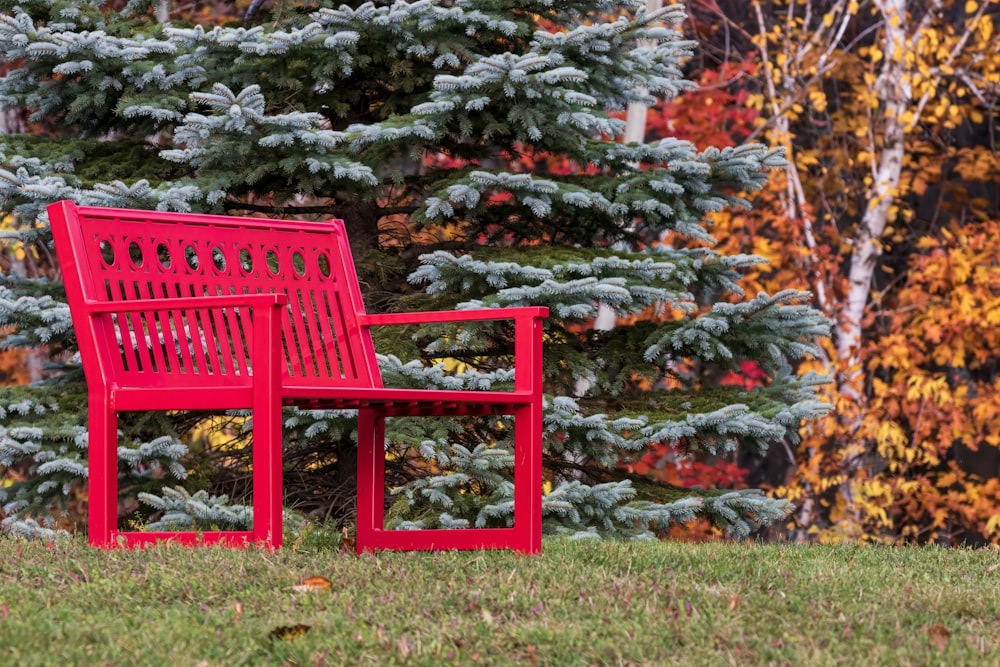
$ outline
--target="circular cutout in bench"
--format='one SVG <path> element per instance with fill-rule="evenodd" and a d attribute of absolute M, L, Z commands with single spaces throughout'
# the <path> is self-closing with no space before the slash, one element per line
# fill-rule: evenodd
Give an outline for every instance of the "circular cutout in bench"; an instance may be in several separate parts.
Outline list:
<path fill-rule="evenodd" d="M 161 242 L 156 247 L 157 258 L 160 265 L 165 269 L 169 269 L 171 266 L 171 258 L 169 249 L 165 243 Z"/>
<path fill-rule="evenodd" d="M 265 259 L 268 270 L 273 276 L 277 276 L 280 269 L 278 255 L 275 250 L 268 250 L 265 254 Z"/>
<path fill-rule="evenodd" d="M 115 261 L 115 254 L 114 249 L 110 241 L 106 239 L 102 239 L 99 243 L 99 254 L 104 264 L 109 267 L 113 266 Z"/>
<path fill-rule="evenodd" d="M 297 276 L 302 277 L 306 276 L 306 262 L 301 252 L 295 251 L 292 255 L 292 262 L 293 270 Z"/>
<path fill-rule="evenodd" d="M 239 261 L 241 270 L 246 274 L 252 273 L 253 269 L 253 258 L 249 248 L 241 248 L 239 251 Z"/>
<path fill-rule="evenodd" d="M 131 241 L 128 246 L 128 252 L 131 263 L 136 267 L 142 267 L 143 263 L 143 256 L 142 249 L 136 241 Z"/>
<path fill-rule="evenodd" d="M 329 278 L 331 274 L 331 267 L 329 258 L 325 252 L 320 252 L 317 257 L 317 262 L 320 273 L 325 278 Z"/>
<path fill-rule="evenodd" d="M 200 263 L 196 249 L 191 245 L 186 245 L 184 248 L 185 261 L 190 269 L 195 270 L 199 269 Z"/>
<path fill-rule="evenodd" d="M 212 262 L 217 272 L 222 273 L 226 273 L 227 265 L 225 256 L 221 248 L 216 246 L 211 249 Z"/>

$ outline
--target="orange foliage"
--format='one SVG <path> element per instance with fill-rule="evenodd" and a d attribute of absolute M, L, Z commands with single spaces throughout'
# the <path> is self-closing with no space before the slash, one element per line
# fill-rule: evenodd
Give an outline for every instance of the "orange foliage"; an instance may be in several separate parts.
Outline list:
<path fill-rule="evenodd" d="M 1000 378 L 996 377 L 1000 338 L 1000 221 L 958 225 L 918 239 L 906 278 L 891 306 L 877 313 L 874 324 L 881 333 L 866 344 L 866 367 L 871 375 L 870 404 L 862 435 L 874 443 L 882 465 L 863 482 L 866 526 L 872 534 L 887 529 L 905 539 L 940 540 L 985 538 L 995 541 L 1000 529 L 1000 482 L 997 478 L 1000 451 Z"/>
<path fill-rule="evenodd" d="M 730 61 L 728 72 L 700 76 L 703 87 L 662 108 L 667 116 L 655 129 L 656 136 L 683 136 L 702 146 L 747 138 L 787 147 L 790 167 L 752 197 L 753 211 L 714 215 L 715 233 L 724 252 L 748 252 L 766 257 L 772 264 L 748 275 L 747 291 L 806 287 L 842 334 L 847 320 L 848 274 L 860 243 L 877 246 L 859 341 L 846 334 L 825 344 L 825 355 L 799 369 L 825 372 L 837 380 L 825 393 L 836 410 L 826 419 L 808 424 L 797 447 L 787 451 L 785 471 L 766 480 L 799 506 L 790 527 L 800 539 L 950 542 L 1000 540 L 1000 442 L 996 380 L 1000 367 L 997 350 L 1000 160 L 993 144 L 993 118 L 1000 93 L 1000 1 L 905 3 L 906 21 L 879 10 L 897 3 L 882 3 L 870 8 L 844 0 L 772 0 L 767 3 L 711 2 L 690 3 L 692 34 L 708 52 Z M 898 185 L 889 188 L 880 175 L 893 142 L 902 147 Z M 884 228 L 869 240 L 864 214 L 888 200 Z M 714 110 L 716 99 L 741 110 Z M 892 41 L 900 28 L 908 32 L 905 41 Z"/>
<path fill-rule="evenodd" d="M 35 365 L 32 355 L 38 356 L 37 351 L 16 349 L 0 352 L 0 385 L 22 385 L 38 379 L 37 372 L 31 367 Z"/>

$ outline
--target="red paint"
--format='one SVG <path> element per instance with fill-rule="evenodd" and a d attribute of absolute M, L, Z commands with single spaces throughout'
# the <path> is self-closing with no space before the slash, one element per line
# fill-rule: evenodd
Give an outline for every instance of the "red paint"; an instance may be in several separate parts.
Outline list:
<path fill-rule="evenodd" d="M 541 550 L 542 322 L 548 309 L 538 307 L 366 315 L 343 222 L 314 223 L 89 207 L 62 200 L 48 209 L 89 390 L 89 541 L 97 547 L 136 546 L 167 539 L 183 543 L 257 544 L 270 549 L 281 545 L 281 406 L 293 404 L 305 409 L 355 409 L 359 410 L 358 517 L 356 548 L 359 553 L 379 549 L 459 549 L 508 548 L 532 554 Z M 254 523 L 253 531 L 171 532 L 130 532 L 117 529 L 117 425 L 119 412 L 132 410 L 241 409 L 253 409 Z M 390 531 L 384 530 L 384 421 L 387 416 L 514 414 L 515 418 L 515 527 L 502 529 Z M 370 332 L 371 326 L 512 319 L 515 324 L 515 389 L 510 392 L 393 389 L 383 387 Z"/>

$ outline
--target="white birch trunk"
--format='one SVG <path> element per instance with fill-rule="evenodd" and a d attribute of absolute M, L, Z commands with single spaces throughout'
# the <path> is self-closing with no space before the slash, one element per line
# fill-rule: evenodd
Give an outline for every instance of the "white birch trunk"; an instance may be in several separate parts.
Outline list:
<path fill-rule="evenodd" d="M 866 448 L 851 435 L 856 431 L 864 405 L 863 366 L 861 353 L 863 320 L 869 301 L 873 278 L 882 249 L 881 242 L 888 223 L 891 208 L 897 194 L 905 151 L 905 128 L 903 115 L 912 99 L 905 57 L 909 44 L 907 32 L 906 0 L 874 0 L 875 6 L 881 14 L 885 36 L 882 68 L 875 85 L 875 95 L 880 105 L 874 110 L 870 135 L 872 182 L 868 203 L 855 235 L 848 270 L 848 290 L 835 331 L 835 339 L 841 371 L 838 381 L 839 393 L 859 406 L 857 416 L 843 422 L 847 449 L 841 467 L 844 482 L 839 485 L 839 493 L 845 502 L 845 511 L 848 517 L 858 518 L 859 512 L 855 505 L 854 483 Z"/>
<path fill-rule="evenodd" d="M 849 396 L 859 397 L 861 374 L 861 328 L 881 247 L 881 240 L 889 220 L 889 211 L 896 197 L 903 168 L 906 135 L 903 115 L 913 98 L 907 79 L 906 52 L 909 46 L 906 24 L 906 0 L 875 0 L 875 6 L 882 14 L 882 21 L 885 32 L 885 54 L 875 91 L 880 107 L 876 110 L 881 126 L 881 146 L 871 137 L 873 158 L 871 195 L 855 236 L 848 272 L 849 287 L 840 320 L 836 329 L 837 352 L 844 366 L 839 388 Z"/>
<path fill-rule="evenodd" d="M 644 143 L 647 120 L 647 107 L 639 103 L 630 103 L 627 110 L 626 125 L 623 139 L 624 143 Z M 609 307 L 601 304 L 593 325 L 595 330 L 602 331 L 609 331 L 615 328 L 617 320 L 615 312 Z M 579 380 L 576 385 L 575 390 L 577 396 L 583 396 L 589 389 L 590 383 L 584 380 Z M 663 0 L 646 0 L 646 12 L 650 13 L 660 9 Z"/>
<path fill-rule="evenodd" d="M 844 371 L 839 383 L 842 392 L 857 399 L 860 395 L 859 382 L 862 374 L 860 350 L 863 317 L 868 303 L 873 276 L 881 250 L 881 239 L 888 223 L 890 210 L 897 194 L 905 151 L 905 131 L 903 115 L 912 99 L 906 70 L 905 57 L 908 46 L 905 0 L 875 0 L 875 6 L 882 14 L 885 37 L 884 60 L 875 91 L 880 105 L 876 112 L 881 128 L 881 146 L 871 134 L 873 160 L 871 195 L 855 236 L 849 266 L 849 286 L 840 320 L 836 328 L 836 341 L 839 358 L 844 364 Z"/>
<path fill-rule="evenodd" d="M 623 139 L 625 143 L 644 143 L 647 117 L 647 107 L 642 104 L 633 102 L 628 105 L 626 120 L 626 125 Z M 662 5 L 662 0 L 646 0 L 646 10 L 647 14 L 659 10 Z M 642 92 L 648 92 L 644 88 Z"/>

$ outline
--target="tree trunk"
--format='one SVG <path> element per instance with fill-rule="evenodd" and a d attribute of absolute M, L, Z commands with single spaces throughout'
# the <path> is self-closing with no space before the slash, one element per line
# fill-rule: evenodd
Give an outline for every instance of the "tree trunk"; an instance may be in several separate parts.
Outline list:
<path fill-rule="evenodd" d="M 847 439 L 841 468 L 844 481 L 840 484 L 839 493 L 845 499 L 848 515 L 854 514 L 854 483 L 865 449 L 864 444 L 853 441 L 864 399 L 862 355 L 862 323 L 869 301 L 872 282 L 881 252 L 881 241 L 889 220 L 892 205 L 897 195 L 905 151 L 904 113 L 912 99 L 908 78 L 906 56 L 909 46 L 905 0 L 875 0 L 875 6 L 881 14 L 883 29 L 885 33 L 882 68 L 875 85 L 875 96 L 879 106 L 872 112 L 873 128 L 869 135 L 872 176 L 872 183 L 867 205 L 854 237 L 848 272 L 849 285 L 840 317 L 835 329 L 835 339 L 841 372 L 837 380 L 840 395 L 847 398 L 859 408 L 843 425 Z"/>
<path fill-rule="evenodd" d="M 378 224 L 381 216 L 379 207 L 373 203 L 360 202 L 356 203 L 338 203 L 337 210 L 337 217 L 342 217 L 345 224 L 352 253 L 356 263 L 362 262 L 369 252 L 378 248 L 379 230 Z"/>
<path fill-rule="evenodd" d="M 875 4 L 881 13 L 886 34 L 883 66 L 876 84 L 876 95 L 880 104 L 875 113 L 882 121 L 881 143 L 872 132 L 873 180 L 869 202 L 855 236 L 849 267 L 849 289 L 836 335 L 839 358 L 847 364 L 840 384 L 842 389 L 854 395 L 861 389 L 855 385 L 861 374 L 860 357 L 861 326 L 878 257 L 881 253 L 880 241 L 888 222 L 890 209 L 898 190 L 905 150 L 905 140 L 903 114 L 912 98 L 907 80 L 904 62 L 907 45 L 905 0 L 875 0 Z"/>

